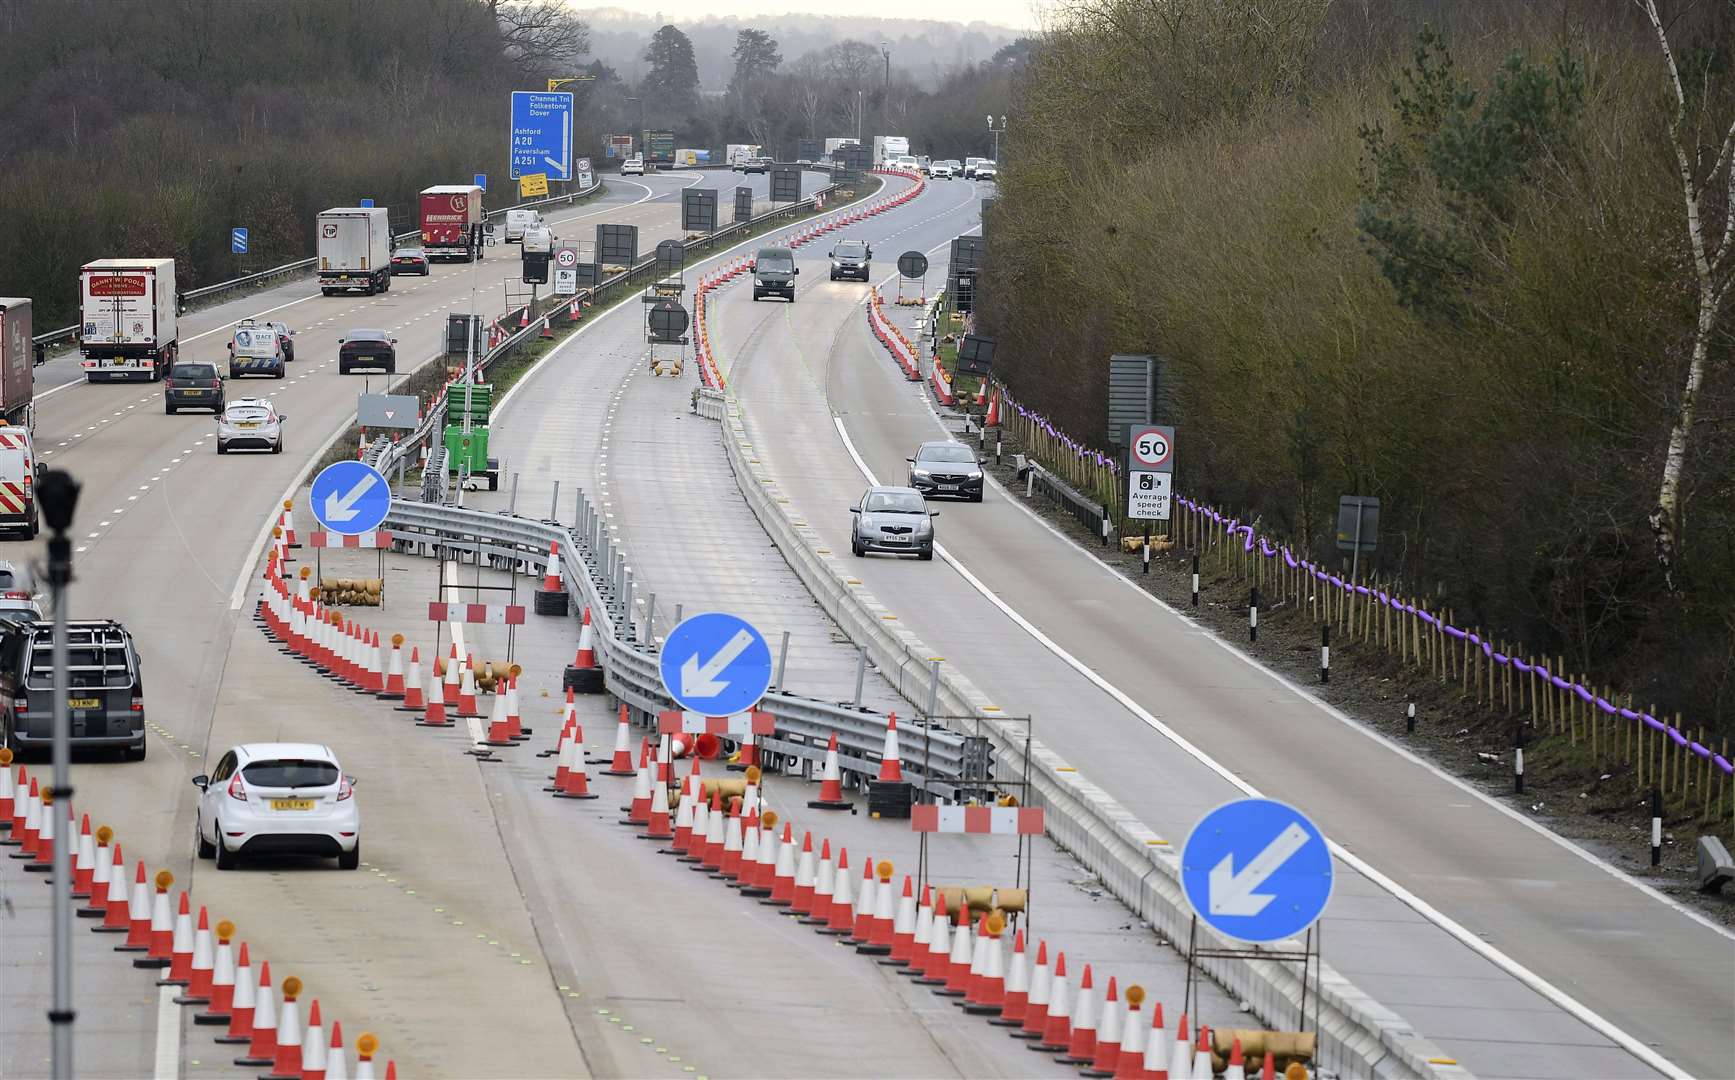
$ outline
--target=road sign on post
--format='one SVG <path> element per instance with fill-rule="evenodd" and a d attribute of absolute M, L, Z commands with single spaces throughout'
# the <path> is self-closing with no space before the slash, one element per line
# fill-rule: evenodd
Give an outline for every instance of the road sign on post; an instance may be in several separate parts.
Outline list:
<path fill-rule="evenodd" d="M 1223 935 L 1244 942 L 1264 944 L 1294 937 L 1311 927 L 1326 907 L 1333 889 L 1334 870 L 1330 851 L 1318 827 L 1296 808 L 1273 800 L 1252 797 L 1224 804 L 1203 817 L 1189 834 L 1181 853 L 1181 877 L 1184 891 L 1198 918 Z"/>
<path fill-rule="evenodd" d="M 1174 464 L 1174 427 L 1165 425 L 1133 424 L 1127 426 L 1127 515 L 1130 519 L 1168 521 L 1172 514 L 1172 476 Z"/>
<path fill-rule="evenodd" d="M 391 503 L 391 490 L 382 473 L 362 461 L 340 461 L 324 468 L 316 477 L 311 487 L 310 500 L 314 516 L 326 530 L 344 535 L 356 535 L 375 531 L 385 519 Z"/>
<path fill-rule="evenodd" d="M 769 197 L 772 202 L 798 202 L 801 198 L 802 169 L 795 165 L 773 165 L 770 175 L 770 193 Z"/>
<path fill-rule="evenodd" d="M 548 179 L 547 173 L 536 173 L 519 176 L 520 197 L 526 199 L 545 197 L 549 194 Z"/>
<path fill-rule="evenodd" d="M 249 250 L 249 229 L 244 227 L 238 227 L 231 230 L 231 251 L 235 254 L 246 254 Z"/>
<path fill-rule="evenodd" d="M 575 295 L 578 287 L 578 252 L 575 247 L 563 246 L 556 249 L 554 253 L 555 273 L 555 294 L 560 295 Z"/>
<path fill-rule="evenodd" d="M 487 188 L 487 174 L 478 173 L 473 176 L 473 183 L 479 188 L 486 192 Z"/>
<path fill-rule="evenodd" d="M 748 222 L 752 216 L 754 198 L 752 188 L 748 186 L 738 186 L 735 191 L 734 223 Z"/>
<path fill-rule="evenodd" d="M 419 399 L 416 395 L 360 394 L 357 400 L 357 421 L 362 427 L 413 430 L 419 425 Z"/>
<path fill-rule="evenodd" d="M 664 642 L 660 656 L 660 674 L 667 693 L 681 708 L 705 716 L 727 716 L 753 709 L 769 688 L 772 677 L 772 657 L 763 635 L 747 621 L 730 614 L 711 612 L 688 616 L 671 630 Z"/>
<path fill-rule="evenodd" d="M 514 91 L 511 95 L 511 144 L 509 178 L 518 179 L 528 174 L 544 173 L 547 179 L 568 181 L 572 178 L 573 94 L 569 92 Z"/>
<path fill-rule="evenodd" d="M 913 279 L 922 277 L 927 273 L 928 261 L 924 253 L 912 250 L 906 252 L 899 256 L 897 264 L 900 273 L 903 277 Z"/>

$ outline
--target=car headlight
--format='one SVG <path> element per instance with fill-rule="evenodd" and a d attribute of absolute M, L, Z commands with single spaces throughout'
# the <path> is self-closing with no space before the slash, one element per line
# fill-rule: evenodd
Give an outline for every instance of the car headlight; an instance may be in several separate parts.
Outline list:
<path fill-rule="evenodd" d="M 929 470 L 917 467 L 912 467 L 911 472 L 911 476 L 925 479 L 931 477 Z"/>
<path fill-rule="evenodd" d="M 759 278 L 755 281 L 760 287 L 769 286 L 773 284 L 769 279 Z"/>
<path fill-rule="evenodd" d="M 968 474 L 967 478 L 971 480 L 979 480 L 984 476 L 980 470 L 973 470 Z"/>
<path fill-rule="evenodd" d="M 931 533 L 933 528 L 931 520 L 925 518 L 918 523 L 916 531 L 923 534 Z"/>

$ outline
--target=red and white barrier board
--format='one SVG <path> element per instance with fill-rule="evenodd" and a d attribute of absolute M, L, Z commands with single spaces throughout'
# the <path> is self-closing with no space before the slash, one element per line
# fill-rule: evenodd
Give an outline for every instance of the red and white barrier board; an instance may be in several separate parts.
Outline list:
<path fill-rule="evenodd" d="M 1019 835 L 1041 835 L 1044 830 L 1043 808 L 982 806 L 917 805 L 911 808 L 912 831 L 930 833 L 953 833 Z"/>
<path fill-rule="evenodd" d="M 707 716 L 684 710 L 667 710 L 659 712 L 659 734 L 698 734 L 707 733 L 715 735 L 740 736 L 748 734 L 759 735 L 770 735 L 774 733 L 774 718 L 767 712 L 757 710 L 725 716 Z"/>
<path fill-rule="evenodd" d="M 526 608 L 521 605 L 498 605 L 430 602 L 428 612 L 429 621 L 452 623 L 511 625 L 521 625 L 525 623 Z"/>
<path fill-rule="evenodd" d="M 309 546 L 315 548 L 343 548 L 380 549 L 388 548 L 392 544 L 393 537 L 391 532 L 382 530 L 374 532 L 350 535 L 318 531 L 309 534 L 308 541 Z"/>

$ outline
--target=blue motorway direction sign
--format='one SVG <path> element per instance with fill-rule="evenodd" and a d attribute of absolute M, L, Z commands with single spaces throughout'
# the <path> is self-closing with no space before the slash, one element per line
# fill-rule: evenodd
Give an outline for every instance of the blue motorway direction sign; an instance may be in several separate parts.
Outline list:
<path fill-rule="evenodd" d="M 1333 863 L 1325 839 L 1313 822 L 1292 806 L 1268 799 L 1252 798 L 1227 803 L 1210 812 L 1195 825 L 1182 850 L 1182 886 L 1198 917 L 1225 936 L 1246 942 L 1266 943 L 1294 937 L 1313 925 L 1325 908 L 1333 889 Z"/>
<path fill-rule="evenodd" d="M 473 183 L 485 192 L 487 189 L 487 178 L 486 174 L 479 173 L 474 175 Z"/>
<path fill-rule="evenodd" d="M 245 226 L 231 229 L 231 251 L 235 254 L 244 254 L 249 252 L 249 231 Z"/>
<path fill-rule="evenodd" d="M 727 716 L 749 710 L 756 705 L 770 686 L 772 675 L 771 652 L 762 634 L 753 626 L 735 615 L 712 612 L 693 615 L 682 620 L 665 638 L 660 656 L 661 678 L 670 697 L 684 710 L 707 716 Z"/>
<path fill-rule="evenodd" d="M 374 207 L 374 200 L 371 198 L 363 198 L 359 200 L 359 207 L 364 208 L 370 208 Z"/>
<path fill-rule="evenodd" d="M 569 92 L 540 92 L 516 91 L 511 94 L 511 152 L 508 177 L 515 180 L 524 175 L 545 173 L 549 180 L 568 181 L 572 178 L 573 93 Z"/>
<path fill-rule="evenodd" d="M 321 525 L 329 531 L 346 535 L 355 535 L 376 531 L 387 515 L 391 500 L 390 487 L 381 473 L 362 461 L 340 461 L 325 468 L 314 479 L 310 494 L 313 513 Z"/>

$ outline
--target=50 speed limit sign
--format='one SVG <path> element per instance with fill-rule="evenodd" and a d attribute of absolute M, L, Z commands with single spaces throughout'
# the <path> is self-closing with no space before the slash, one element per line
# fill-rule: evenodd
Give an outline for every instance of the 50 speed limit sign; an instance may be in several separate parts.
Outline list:
<path fill-rule="evenodd" d="M 1130 425 L 1128 441 L 1128 472 L 1172 472 L 1174 453 L 1174 427 L 1165 425 Z"/>

